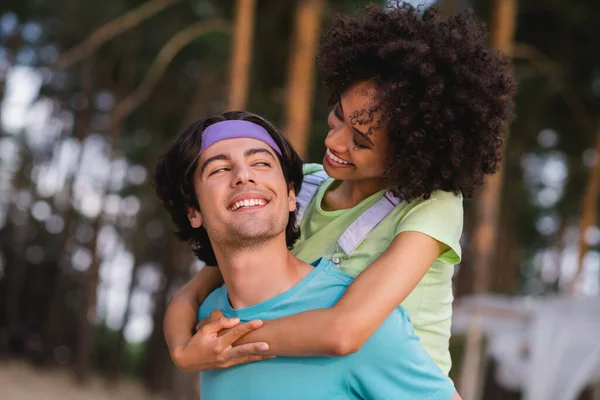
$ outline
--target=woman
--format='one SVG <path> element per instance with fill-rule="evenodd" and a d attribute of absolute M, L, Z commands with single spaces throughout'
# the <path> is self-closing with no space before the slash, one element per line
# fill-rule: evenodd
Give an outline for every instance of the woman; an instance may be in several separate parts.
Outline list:
<path fill-rule="evenodd" d="M 453 265 L 460 261 L 459 239 L 462 229 L 462 198 L 471 196 L 487 174 L 495 173 L 500 161 L 503 135 L 513 116 L 512 94 L 515 85 L 507 70 L 507 59 L 484 47 L 485 32 L 468 11 L 442 20 L 431 8 L 421 15 L 410 5 L 401 3 L 385 9 L 369 5 L 359 15 L 337 20 L 326 35 L 318 57 L 318 64 L 331 95 L 332 110 L 328 118 L 330 130 L 325 142 L 327 149 L 322 166 L 305 165 L 305 184 L 316 186 L 302 208 L 301 236 L 291 252 L 306 263 L 323 256 L 331 257 L 346 273 L 359 276 L 333 308 L 307 312 L 268 322 L 254 321 L 243 324 L 214 315 L 199 325 L 203 328 L 192 337 L 198 306 L 222 281 L 217 268 L 205 268 L 174 297 L 167 311 L 164 329 L 173 360 L 183 370 L 200 370 L 226 367 L 271 356 L 344 355 L 359 349 L 395 307 L 401 304 L 407 309 L 423 345 L 443 371 L 448 373 L 451 363 L 448 345 L 450 335 Z M 357 235 L 372 218 L 368 211 L 387 199 L 392 203 L 379 220 L 350 246 L 344 246 L 343 238 Z M 311 180 L 322 168 L 330 178 Z"/>

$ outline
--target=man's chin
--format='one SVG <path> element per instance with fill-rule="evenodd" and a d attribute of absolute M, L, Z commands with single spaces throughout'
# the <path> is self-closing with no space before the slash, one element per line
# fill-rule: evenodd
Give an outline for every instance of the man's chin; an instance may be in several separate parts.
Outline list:
<path fill-rule="evenodd" d="M 230 233 L 224 243 L 225 246 L 233 250 L 234 249 L 241 250 L 245 248 L 253 248 L 261 245 L 267 242 L 274 237 L 272 232 L 256 232 L 238 231 L 236 232 L 230 232 Z"/>
<path fill-rule="evenodd" d="M 276 229 L 272 226 L 263 226 L 255 221 L 240 221 L 228 230 L 228 234 L 227 236 L 238 241 L 245 242 L 254 242 L 267 240 L 276 235 Z"/>
<path fill-rule="evenodd" d="M 232 218 L 230 213 L 222 223 L 218 225 L 214 224 L 206 224 L 208 234 L 214 244 L 218 246 L 241 248 L 245 246 L 249 246 L 253 247 L 261 243 L 269 240 L 285 232 L 287 220 L 279 220 L 271 218 L 266 219 L 248 215 L 239 215 Z"/>

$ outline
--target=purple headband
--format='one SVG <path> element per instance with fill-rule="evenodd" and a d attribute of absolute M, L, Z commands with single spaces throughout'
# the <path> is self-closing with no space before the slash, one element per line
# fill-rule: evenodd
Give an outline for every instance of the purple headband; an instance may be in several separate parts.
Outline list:
<path fill-rule="evenodd" d="M 213 124 L 206 128 L 202 134 L 202 142 L 200 150 L 200 154 L 210 146 L 220 141 L 235 138 L 250 138 L 259 140 L 270 146 L 274 150 L 282 157 L 282 153 L 279 147 L 273 139 L 264 128 L 257 124 L 248 121 L 240 120 L 227 120 Z"/>

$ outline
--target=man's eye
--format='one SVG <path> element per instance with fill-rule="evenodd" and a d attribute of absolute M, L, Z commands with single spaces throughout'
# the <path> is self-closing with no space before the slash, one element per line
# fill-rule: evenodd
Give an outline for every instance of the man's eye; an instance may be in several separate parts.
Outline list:
<path fill-rule="evenodd" d="M 217 173 L 222 172 L 229 171 L 229 168 L 223 167 L 224 168 L 220 168 L 213 171 L 208 175 L 211 176 Z"/>
<path fill-rule="evenodd" d="M 271 166 L 270 163 L 261 161 L 262 162 L 257 162 L 253 165 L 255 166 L 264 167 L 269 167 Z"/>

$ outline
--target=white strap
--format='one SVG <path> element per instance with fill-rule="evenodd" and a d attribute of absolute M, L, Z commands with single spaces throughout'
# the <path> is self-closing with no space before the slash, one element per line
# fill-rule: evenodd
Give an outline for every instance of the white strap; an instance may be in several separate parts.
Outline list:
<path fill-rule="evenodd" d="M 350 255 L 366 238 L 370 233 L 402 200 L 388 191 L 384 195 L 381 199 L 359 216 L 344 232 L 337 242 L 339 247 L 346 255 Z M 297 212 L 297 224 L 300 225 L 311 202 L 317 192 L 319 187 L 329 177 L 323 170 L 315 173 L 304 176 L 301 190 L 297 196 L 298 211 Z"/>
<path fill-rule="evenodd" d="M 358 217 L 346 230 L 338 240 L 338 246 L 348 256 L 361 244 L 370 233 L 401 201 L 398 197 L 394 196 L 391 192 L 386 192 L 382 198 Z"/>
<path fill-rule="evenodd" d="M 297 215 L 297 221 L 298 227 L 302 221 L 306 211 L 317 191 L 322 182 L 329 178 L 327 174 L 323 170 L 315 173 L 306 175 L 304 176 L 301 190 L 296 197 L 298 208 L 296 215 Z"/>

